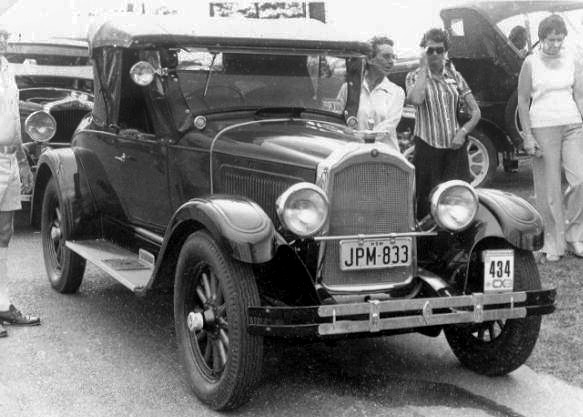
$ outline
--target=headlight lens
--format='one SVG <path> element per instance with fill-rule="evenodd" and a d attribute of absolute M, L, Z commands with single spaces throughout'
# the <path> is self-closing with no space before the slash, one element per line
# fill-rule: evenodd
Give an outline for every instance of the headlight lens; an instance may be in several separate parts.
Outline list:
<path fill-rule="evenodd" d="M 130 70 L 130 74 L 132 79 L 137 85 L 142 86 L 148 86 L 153 82 L 154 78 L 156 72 L 154 67 L 148 62 L 144 61 L 140 61 L 134 64 Z"/>
<path fill-rule="evenodd" d="M 25 121 L 25 132 L 29 135 L 31 139 L 37 142 L 46 142 L 53 138 L 56 132 L 57 125 L 53 116 L 45 111 L 38 111 L 29 115 Z"/>
<path fill-rule="evenodd" d="M 430 197 L 431 205 L 431 213 L 437 224 L 444 229 L 452 231 L 459 231 L 464 229 L 470 225 L 475 218 L 478 208 L 478 198 L 476 192 L 469 184 L 463 181 L 455 180 L 446 182 L 437 186 Z"/>
<path fill-rule="evenodd" d="M 312 236 L 321 230 L 327 222 L 328 217 L 329 207 L 328 200 L 324 192 L 318 187 L 310 183 L 298 183 L 287 189 L 276 201 L 276 209 L 279 218 L 285 228 L 295 234 L 301 237 L 307 237 Z"/>

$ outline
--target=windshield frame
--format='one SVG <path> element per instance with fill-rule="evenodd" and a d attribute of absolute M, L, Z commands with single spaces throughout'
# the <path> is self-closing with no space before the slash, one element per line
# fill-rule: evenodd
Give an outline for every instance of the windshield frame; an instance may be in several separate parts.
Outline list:
<path fill-rule="evenodd" d="M 307 73 L 302 75 L 303 82 L 311 80 L 319 105 L 312 103 L 302 103 L 283 100 L 279 102 L 247 102 L 234 99 L 232 105 L 203 106 L 194 104 L 191 99 L 192 91 L 185 86 L 181 85 L 180 90 L 187 102 L 188 109 L 192 114 L 201 115 L 250 110 L 254 111 L 264 108 L 300 108 L 305 111 L 345 119 L 347 112 L 347 108 L 352 107 L 349 102 L 354 100 L 353 86 L 360 88 L 360 79 L 364 67 L 365 55 L 343 51 L 335 51 L 327 49 L 313 50 L 297 49 L 297 50 L 270 48 L 206 48 L 198 46 L 177 48 L 175 53 L 202 53 L 211 58 L 207 66 L 200 63 L 200 74 L 204 81 L 201 98 L 206 99 L 217 78 L 223 74 L 222 59 L 217 59 L 218 56 L 243 56 L 248 54 L 263 58 L 271 56 L 275 59 L 282 58 L 294 62 L 294 57 L 306 57 L 306 67 Z M 347 85 L 349 100 L 340 108 L 331 103 L 337 99 L 341 86 L 350 78 Z M 345 72 L 327 74 L 327 78 L 323 76 L 325 65 L 320 57 L 324 57 L 328 66 L 330 60 L 334 60 Z M 179 67 L 181 63 L 179 59 L 172 71 L 179 83 L 183 84 L 188 69 Z M 318 95 L 323 93 L 322 80 L 332 85 L 326 96 Z M 234 71 L 233 78 L 251 76 L 256 81 L 259 76 L 255 74 L 238 74 Z M 356 64 L 348 61 L 359 61 L 360 65 Z M 197 69 L 192 69 L 192 74 L 196 73 Z M 356 113 L 350 109 L 347 113 Z M 316 63 L 310 64 L 311 58 Z M 286 74 L 279 74 L 284 79 Z M 316 66 L 315 70 L 309 66 Z M 245 69 L 244 64 L 241 68 Z"/>

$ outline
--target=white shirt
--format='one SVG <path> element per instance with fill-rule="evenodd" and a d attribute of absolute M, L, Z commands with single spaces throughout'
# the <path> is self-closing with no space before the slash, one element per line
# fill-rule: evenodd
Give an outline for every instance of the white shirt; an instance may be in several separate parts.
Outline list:
<path fill-rule="evenodd" d="M 367 129 L 371 129 L 376 132 L 386 132 L 387 136 L 386 140 L 380 140 L 394 145 L 397 150 L 399 149 L 396 132 L 396 128 L 401 118 L 405 98 L 405 94 L 403 89 L 390 81 L 386 77 L 371 91 L 365 78 L 363 79 L 357 116 L 358 124 L 358 128 L 363 130 Z M 347 86 L 344 82 L 338 94 L 337 99 L 342 109 L 346 105 L 347 95 Z"/>
<path fill-rule="evenodd" d="M 574 124 L 581 123 L 582 119 L 573 96 L 573 89 L 575 78 L 575 62 L 572 55 L 564 53 L 559 57 L 551 59 L 548 66 L 543 59 L 541 50 L 526 58 L 530 62 L 532 85 L 531 97 L 532 102 L 529 112 L 532 128 L 538 128 Z"/>
<path fill-rule="evenodd" d="M 0 56 L 0 146 L 15 144 L 15 139 L 20 133 L 19 98 L 18 88 L 16 84 L 14 74 L 7 61 L 4 56 Z"/>

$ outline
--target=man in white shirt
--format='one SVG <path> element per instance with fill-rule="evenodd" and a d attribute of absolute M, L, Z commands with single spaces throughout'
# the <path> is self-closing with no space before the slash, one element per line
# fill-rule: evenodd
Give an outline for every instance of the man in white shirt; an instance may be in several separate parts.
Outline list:
<path fill-rule="evenodd" d="M 7 337 L 7 331 L 3 326 L 4 322 L 13 325 L 40 325 L 40 318 L 22 314 L 10 301 L 7 286 L 8 278 L 7 257 L 8 245 L 13 233 L 13 223 L 14 211 L 21 208 L 20 194 L 21 188 L 30 189 L 32 185 L 32 176 L 25 153 L 22 147 L 19 108 L 19 96 L 14 75 L 4 55 L 7 49 L 8 32 L 0 27 L 0 337 Z"/>
<path fill-rule="evenodd" d="M 387 76 L 393 67 L 396 56 L 394 52 L 394 42 L 386 37 L 375 37 L 370 41 L 371 47 L 371 55 L 367 58 L 365 75 L 362 84 L 357 117 L 359 129 L 366 129 L 386 133 L 378 140 L 393 145 L 397 150 L 399 149 L 396 131 L 397 126 L 401 118 L 405 97 L 404 90 L 392 82 L 388 80 Z M 337 99 L 340 105 L 344 108 L 347 98 L 347 87 L 345 83 L 340 89 Z"/>

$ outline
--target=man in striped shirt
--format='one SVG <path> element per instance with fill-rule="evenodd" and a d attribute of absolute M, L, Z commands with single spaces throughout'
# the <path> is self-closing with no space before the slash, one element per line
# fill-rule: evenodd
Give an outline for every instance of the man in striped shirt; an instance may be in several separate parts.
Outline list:
<path fill-rule="evenodd" d="M 432 189 L 441 182 L 454 179 L 469 180 L 469 170 L 467 153 L 465 144 L 467 135 L 478 123 L 481 116 L 479 108 L 465 80 L 447 60 L 447 51 L 449 47 L 449 40 L 447 32 L 441 29 L 432 29 L 425 33 L 420 46 L 424 49 L 420 62 L 420 67 L 408 74 L 406 79 L 407 101 L 416 107 L 416 121 L 414 131 L 415 153 L 413 163 L 416 169 L 417 217 L 421 220 L 429 211 L 429 195 Z M 458 100 L 464 100 L 472 116 L 461 127 L 457 119 Z"/>

